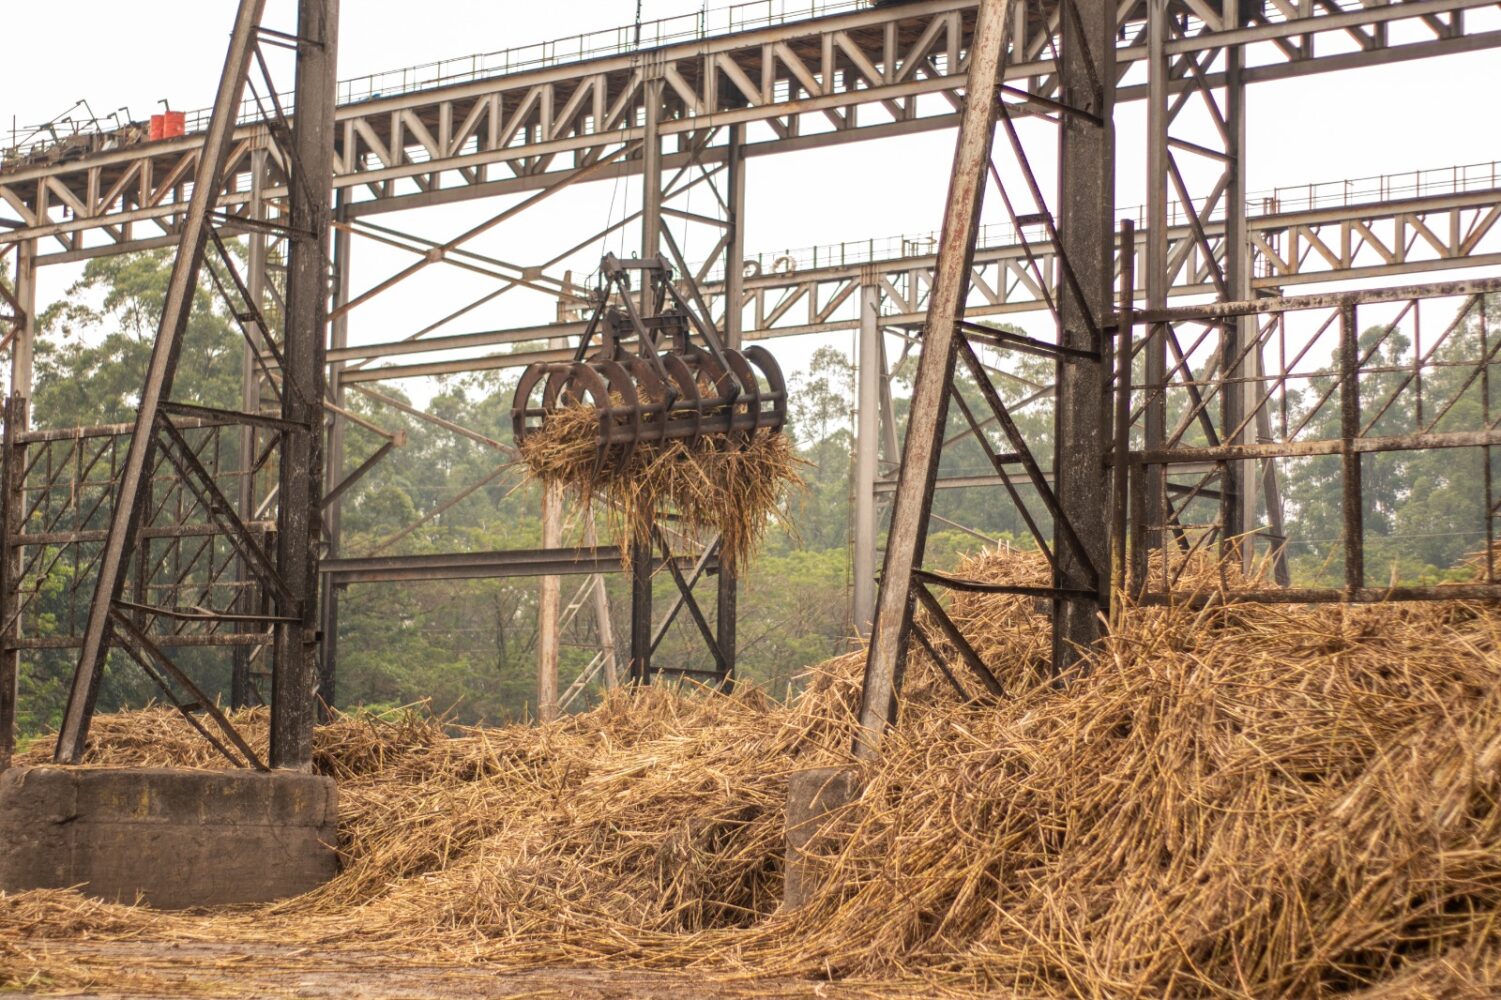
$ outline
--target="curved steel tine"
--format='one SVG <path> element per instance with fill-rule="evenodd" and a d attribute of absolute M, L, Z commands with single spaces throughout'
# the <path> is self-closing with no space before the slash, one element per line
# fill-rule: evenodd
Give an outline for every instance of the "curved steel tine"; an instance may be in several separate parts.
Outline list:
<path fill-rule="evenodd" d="M 578 362 L 568 366 L 567 392 L 572 405 L 581 405 L 585 403 L 585 395 L 591 396 L 598 418 L 599 426 L 593 475 L 597 476 L 604 466 L 613 423 L 608 386 L 599 373 L 587 362 Z"/>
<path fill-rule="evenodd" d="M 749 442 L 761 428 L 762 393 L 759 380 L 747 359 L 740 351 L 726 351 L 726 361 L 746 391 L 735 404 L 731 413 L 738 412 L 743 405 L 750 419 L 743 431 L 745 443 Z M 735 422 L 732 418 L 731 425 L 733 431 Z"/>
<path fill-rule="evenodd" d="M 643 415 L 654 414 L 657 418 L 653 421 L 643 421 L 641 439 L 646 440 L 662 440 L 666 433 L 668 401 L 671 395 L 670 388 L 657 373 L 654 367 L 640 357 L 629 357 L 622 363 L 635 381 L 638 391 L 638 399 L 643 393 L 646 401 L 638 403 Z"/>
<path fill-rule="evenodd" d="M 742 390 L 735 375 L 723 365 L 715 354 L 692 344 L 686 358 L 697 372 L 706 376 L 713 385 L 717 399 L 705 402 L 714 405 L 730 405 L 740 396 Z"/>
<path fill-rule="evenodd" d="M 562 395 L 571 377 L 573 363 L 563 363 L 549 365 L 548 377 L 544 387 L 542 402 L 543 409 L 549 414 L 567 403 L 560 402 L 560 398 L 567 399 Z"/>
<path fill-rule="evenodd" d="M 703 432 L 704 403 L 695 375 L 681 356 L 675 353 L 664 353 L 661 357 L 665 370 L 677 387 L 678 391 L 676 400 L 665 416 L 672 427 L 663 433 L 675 437 L 686 437 L 691 447 L 699 440 Z M 686 425 L 689 429 L 684 433 L 678 433 L 678 425 Z M 688 412 L 692 415 L 685 419 L 674 415 Z"/>
<path fill-rule="evenodd" d="M 774 430 L 779 430 L 785 426 L 788 407 L 788 397 L 786 383 L 779 365 L 770 351 L 760 345 L 752 345 L 744 350 L 744 357 L 764 376 L 768 390 L 761 396 L 772 403 L 773 419 L 767 426 Z M 758 413 L 758 424 L 763 421 L 762 415 Z"/>
<path fill-rule="evenodd" d="M 641 436 L 641 409 L 635 381 L 620 363 L 606 360 L 593 363 L 593 367 L 603 378 L 607 385 L 607 404 L 614 412 L 611 422 L 611 438 L 615 436 L 614 431 L 623 426 L 629 430 L 629 439 L 623 442 L 608 442 L 612 445 L 618 445 L 618 461 L 621 468 L 625 467 L 633 454 Z"/>
<path fill-rule="evenodd" d="M 512 416 L 513 437 L 517 446 L 521 445 L 530 430 L 527 426 L 528 416 L 537 413 L 529 408 L 530 397 L 544 377 L 548 375 L 551 363 L 533 363 L 524 369 L 516 389 L 511 410 Z"/>

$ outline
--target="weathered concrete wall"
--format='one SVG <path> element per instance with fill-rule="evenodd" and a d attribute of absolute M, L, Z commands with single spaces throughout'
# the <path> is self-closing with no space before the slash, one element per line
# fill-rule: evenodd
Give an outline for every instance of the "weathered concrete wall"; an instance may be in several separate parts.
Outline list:
<path fill-rule="evenodd" d="M 114 769 L 42 766 L 10 769 L 0 775 L 0 890 L 82 886 L 86 892 L 105 899 L 131 901 L 139 897 L 155 907 L 171 908 L 268 901 L 302 893 L 329 879 L 336 871 L 337 794 L 331 778 L 290 772 L 202 771 L 163 769 Z"/>

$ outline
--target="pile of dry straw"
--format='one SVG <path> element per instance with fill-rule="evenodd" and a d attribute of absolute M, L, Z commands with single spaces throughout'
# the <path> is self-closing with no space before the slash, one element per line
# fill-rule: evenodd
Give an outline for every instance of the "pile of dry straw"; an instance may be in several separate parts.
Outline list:
<path fill-rule="evenodd" d="M 1059 688 L 1041 679 L 1045 634 L 1027 600 L 961 594 L 953 614 L 1008 685 L 1002 704 L 963 704 L 920 656 L 910 669 L 904 710 L 878 764 L 865 769 L 863 797 L 845 813 L 822 893 L 798 912 L 778 912 L 783 797 L 787 772 L 844 759 L 862 657 L 858 653 L 824 664 L 796 703 L 776 706 L 753 691 L 723 699 L 654 689 L 616 696 L 594 711 L 539 728 L 472 729 L 451 736 L 421 717 L 345 718 L 319 732 L 319 767 L 342 780 L 344 873 L 317 893 L 254 913 L 187 918 L 84 903 L 65 894 L 32 894 L 0 903 L 4 924 L 37 935 L 72 918 L 109 935 L 246 937 L 411 948 L 427 957 L 560 964 L 604 962 L 859 978 L 923 976 L 933 989 L 986 989 L 1021 997 L 1460 997 L 1501 987 L 1501 608 L 1466 604 L 1298 608 L 1240 606 L 1135 610 L 1081 673 Z M 160 715 L 100 721 L 95 759 L 117 763 L 212 762 L 183 727 Z M 998 580 L 1035 577 L 1037 565 L 1014 557 L 983 559 L 963 572 Z"/>
<path fill-rule="evenodd" d="M 544 482 L 561 484 L 585 504 L 596 498 L 604 502 L 613 535 L 622 546 L 632 543 L 649 544 L 655 514 L 671 510 L 690 531 L 700 534 L 720 533 L 722 559 L 731 564 L 753 555 L 772 522 L 783 521 L 782 506 L 790 489 L 801 483 L 793 447 L 786 434 L 760 431 L 743 443 L 709 435 L 691 444 L 681 439 L 642 442 L 622 456 L 617 445 L 603 463 L 599 454 L 599 413 L 592 405 L 566 407 L 549 415 L 543 426 L 523 439 L 519 453 L 531 476 Z"/>

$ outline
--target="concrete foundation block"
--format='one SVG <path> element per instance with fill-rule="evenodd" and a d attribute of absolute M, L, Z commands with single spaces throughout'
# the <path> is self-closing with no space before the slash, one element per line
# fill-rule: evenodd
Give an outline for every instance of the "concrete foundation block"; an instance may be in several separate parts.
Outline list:
<path fill-rule="evenodd" d="M 0 891 L 78 886 L 91 895 L 124 903 L 140 900 L 161 909 L 272 901 L 308 891 L 336 874 L 337 793 L 332 778 L 290 772 L 212 771 L 37 766 L 8 769 L 0 779 Z"/>
<path fill-rule="evenodd" d="M 785 831 L 784 885 L 783 906 L 790 909 L 801 906 L 813 896 L 819 885 L 811 858 L 831 846 L 826 837 L 825 826 L 830 814 L 854 800 L 859 794 L 858 775 L 852 767 L 826 767 L 794 773 L 789 779 Z"/>

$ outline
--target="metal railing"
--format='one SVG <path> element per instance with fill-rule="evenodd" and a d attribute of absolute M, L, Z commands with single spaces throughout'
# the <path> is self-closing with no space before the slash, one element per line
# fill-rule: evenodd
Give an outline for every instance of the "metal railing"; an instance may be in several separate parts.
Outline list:
<path fill-rule="evenodd" d="M 514 47 L 436 61 L 339 81 L 338 102 L 341 106 L 546 67 L 607 57 L 867 8 L 871 0 L 744 0 L 738 3 L 655 20 Z M 39 161 L 35 159 L 58 146 L 68 155 L 80 155 L 143 141 L 145 122 L 130 122 L 110 129 L 104 126 L 110 119 L 66 120 L 66 131 L 56 122 L 34 128 L 25 138 L 13 129 L 10 145 L 0 148 L 0 167 Z M 208 108 L 185 112 L 185 133 L 201 132 L 208 126 Z M 242 124 L 263 120 L 262 107 L 251 99 L 242 104 L 237 119 Z M 1361 0 L 1331 0 L 1334 10 L 1358 9 Z M 1269 6 L 1261 16 L 1269 22 L 1285 21 L 1288 17 Z M 277 96 L 286 110 L 291 111 L 291 93 Z M 1196 32 L 1202 23 L 1191 16 L 1186 27 Z"/>
<path fill-rule="evenodd" d="M 1501 189 L 1501 161 L 1485 162 L 1273 188 L 1247 196 L 1247 211 L 1250 218 L 1324 208 L 1383 203 L 1406 198 L 1426 197 Z M 821 268 L 846 267 L 929 255 L 937 253 L 938 231 L 914 233 L 758 253 L 745 259 L 747 277 L 787 274 Z M 1005 222 L 981 225 L 975 248 L 984 249 L 1017 245 L 1021 241 L 1015 228 Z M 1147 229 L 1146 206 L 1119 207 L 1116 220 L 1133 219 L 1140 233 Z M 1168 205 L 1168 222 L 1172 227 L 1187 224 L 1187 214 L 1181 203 L 1174 201 Z M 1029 241 L 1036 243 L 1046 239 L 1041 222 L 1022 227 Z M 709 280 L 723 280 L 722 266 L 709 272 Z M 1223 210 L 1211 213 L 1210 222 L 1223 219 Z"/>
<path fill-rule="evenodd" d="M 746 0 L 735 4 L 633 24 L 498 50 L 456 57 L 339 81 L 338 102 L 340 106 L 558 65 L 609 57 L 867 8 L 868 0 Z M 103 129 L 99 121 L 70 122 L 70 131 L 63 134 L 54 126 L 42 126 L 48 133 L 41 139 L 13 134 L 11 145 L 0 150 L 0 163 L 21 162 L 52 147 L 79 141 L 83 137 L 120 135 L 144 128 L 143 123 L 131 123 L 116 129 Z M 242 124 L 260 121 L 271 102 L 243 101 L 237 119 Z M 185 112 L 185 132 L 190 134 L 207 129 L 210 108 Z M 291 93 L 277 96 L 286 112 L 292 111 Z"/>

